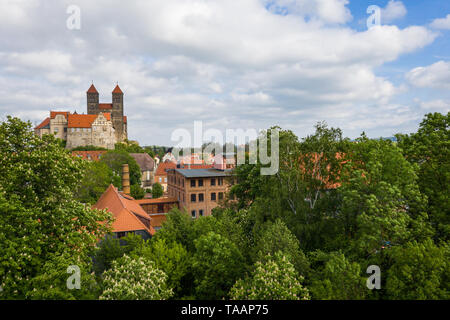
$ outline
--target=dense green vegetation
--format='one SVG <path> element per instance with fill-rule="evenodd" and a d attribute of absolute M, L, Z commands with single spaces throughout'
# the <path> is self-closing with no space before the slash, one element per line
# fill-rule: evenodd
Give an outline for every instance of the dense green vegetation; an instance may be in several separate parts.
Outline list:
<path fill-rule="evenodd" d="M 71 157 L 49 136 L 41 140 L 32 135 L 27 124 L 11 118 L 0 126 L 0 238 L 0 282 L 3 288 L 0 298 L 127 299 L 407 299 L 450 299 L 449 202 L 449 113 L 444 115 L 436 113 L 426 115 L 417 132 L 409 135 L 397 135 L 398 143 L 383 139 L 373 140 L 363 134 L 353 142 L 343 137 L 341 130 L 319 123 L 314 134 L 300 140 L 289 130 L 280 130 L 279 169 L 277 174 L 269 176 L 260 175 L 262 164 L 238 166 L 230 180 L 234 185 L 222 206 L 214 209 L 213 215 L 193 220 L 188 214 L 175 209 L 170 212 L 165 223 L 152 239 L 145 241 L 138 236 L 130 235 L 120 240 L 108 237 L 95 248 L 94 230 L 98 230 L 101 212 L 93 211 L 76 200 L 76 180 L 84 173 L 82 162 Z M 79 264 L 84 283 L 81 290 L 69 290 L 65 287 L 66 269 L 69 264 Z M 101 180 L 112 181 L 125 156 L 122 150 L 114 150 L 105 163 L 114 175 L 107 174 L 104 166 Z M 370 290 L 365 285 L 369 275 L 366 271 L 370 265 L 380 266 L 382 288 Z"/>

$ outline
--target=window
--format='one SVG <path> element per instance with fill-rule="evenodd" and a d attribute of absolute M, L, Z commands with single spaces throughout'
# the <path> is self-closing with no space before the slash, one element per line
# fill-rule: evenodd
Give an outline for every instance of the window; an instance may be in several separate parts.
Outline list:
<path fill-rule="evenodd" d="M 196 210 L 192 210 L 191 212 L 192 218 L 196 218 Z"/>
<path fill-rule="evenodd" d="M 119 238 L 119 239 L 126 236 L 126 232 L 117 232 L 117 238 Z"/>
<path fill-rule="evenodd" d="M 204 194 L 203 193 L 199 193 L 198 197 L 199 195 L 198 199 L 199 197 L 199 202 L 203 202 L 204 200 Z"/>
<path fill-rule="evenodd" d="M 223 185 L 223 178 L 218 178 L 218 185 Z"/>
<path fill-rule="evenodd" d="M 167 177 L 165 177 L 164 180 L 165 183 L 167 183 Z"/>
<path fill-rule="evenodd" d="M 164 213 L 164 204 L 158 204 L 157 207 L 158 213 Z"/>
<path fill-rule="evenodd" d="M 215 186 L 216 185 L 216 181 L 213 177 L 211 180 L 211 186 Z"/>
<path fill-rule="evenodd" d="M 212 201 L 216 201 L 216 193 L 211 193 L 211 199 Z"/>
<path fill-rule="evenodd" d="M 196 185 L 195 184 L 195 180 L 191 180 L 190 183 L 191 187 L 195 187 Z"/>
<path fill-rule="evenodd" d="M 159 181 L 160 182 L 162 182 L 162 178 L 160 176 Z"/>
<path fill-rule="evenodd" d="M 54 128 L 54 133 L 58 133 L 59 132 L 59 128 L 55 127 L 57 128 Z"/>
<path fill-rule="evenodd" d="M 196 202 L 196 194 L 191 194 L 191 202 Z"/>
<path fill-rule="evenodd" d="M 203 180 L 201 179 L 198 180 L 198 185 L 199 187 L 203 186 Z"/>
<path fill-rule="evenodd" d="M 219 200 L 222 200 L 223 198 L 223 192 L 219 192 L 218 196 Z"/>
<path fill-rule="evenodd" d="M 202 216 L 203 216 L 203 209 L 200 209 L 199 211 L 199 215 Z"/>
<path fill-rule="evenodd" d="M 65 134 L 67 132 L 67 128 L 65 126 L 64 130 Z"/>

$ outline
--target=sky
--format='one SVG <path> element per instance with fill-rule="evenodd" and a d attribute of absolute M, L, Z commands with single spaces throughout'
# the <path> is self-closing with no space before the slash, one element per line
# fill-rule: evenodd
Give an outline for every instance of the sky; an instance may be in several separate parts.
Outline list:
<path fill-rule="evenodd" d="M 194 121 L 202 121 L 203 130 L 250 129 L 261 130 L 275 125 L 291 130 L 300 137 L 313 133 L 315 123 L 325 121 L 329 126 L 341 128 L 345 136 L 354 139 L 364 131 L 370 137 L 387 137 L 399 132 L 407 133 L 416 131 L 426 112 L 450 112 L 450 0 L 370 0 L 220 0 L 132 0 L 128 1 L 100 0 L 61 1 L 51 0 L 0 0 L 0 121 L 10 114 L 37 125 L 48 116 L 50 110 L 86 112 L 86 92 L 92 81 L 100 94 L 100 103 L 111 103 L 111 93 L 117 82 L 124 93 L 124 109 L 128 119 L 128 138 L 144 145 L 175 145 L 170 136 L 178 129 L 187 129 L 193 133 Z M 367 25 L 375 11 L 368 11 L 368 6 L 378 6 L 380 25 Z"/>

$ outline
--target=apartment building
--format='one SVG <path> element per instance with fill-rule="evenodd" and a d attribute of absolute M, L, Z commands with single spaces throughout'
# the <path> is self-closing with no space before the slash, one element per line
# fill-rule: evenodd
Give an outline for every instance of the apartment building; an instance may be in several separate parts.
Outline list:
<path fill-rule="evenodd" d="M 187 169 L 175 168 L 167 171 L 168 183 L 168 195 L 178 200 L 181 209 L 184 209 L 194 218 L 211 215 L 212 209 L 216 207 L 224 198 L 229 186 L 225 179 L 229 175 L 229 171 L 212 168 L 198 169 Z"/>

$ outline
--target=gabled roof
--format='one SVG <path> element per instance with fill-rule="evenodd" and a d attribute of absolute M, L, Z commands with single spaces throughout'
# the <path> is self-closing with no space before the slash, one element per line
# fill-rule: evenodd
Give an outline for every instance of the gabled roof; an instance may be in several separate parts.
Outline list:
<path fill-rule="evenodd" d="M 123 94 L 123 93 L 119 86 L 117 84 L 116 86 L 112 92 L 113 93 L 118 93 Z"/>
<path fill-rule="evenodd" d="M 159 164 L 156 171 L 155 176 L 165 176 L 167 175 L 167 171 L 165 170 L 174 169 L 176 168 L 176 164 L 172 162 L 161 162 L 163 163 L 159 163 Z"/>
<path fill-rule="evenodd" d="M 55 115 L 64 115 L 66 119 L 67 119 L 70 113 L 71 112 L 65 111 L 50 111 L 50 118 L 53 119 L 57 116 Z"/>
<path fill-rule="evenodd" d="M 106 209 L 113 214 L 115 220 L 112 225 L 113 232 L 137 231 L 140 230 L 146 231 L 150 235 L 154 235 L 155 231 L 151 225 L 151 221 L 150 217 L 134 199 L 128 196 L 127 198 L 120 194 L 116 188 L 111 184 L 93 207 L 97 209 Z"/>
<path fill-rule="evenodd" d="M 46 128 L 50 128 L 49 126 L 50 122 L 50 118 L 48 116 L 43 122 L 34 128 L 35 130 L 40 129 Z"/>
<path fill-rule="evenodd" d="M 92 84 L 88 90 L 87 93 L 98 93 L 98 92 L 93 84 Z"/>
<path fill-rule="evenodd" d="M 150 156 L 149 154 L 145 153 L 130 153 L 130 157 L 131 156 L 135 159 L 139 166 L 142 172 L 143 171 L 153 171 L 154 167 L 154 161 Z"/>
<path fill-rule="evenodd" d="M 91 128 L 92 124 L 98 116 L 99 115 L 93 114 L 69 114 L 68 121 L 68 127 L 71 128 Z M 102 113 L 109 122 L 111 119 L 111 114 L 109 113 Z"/>

